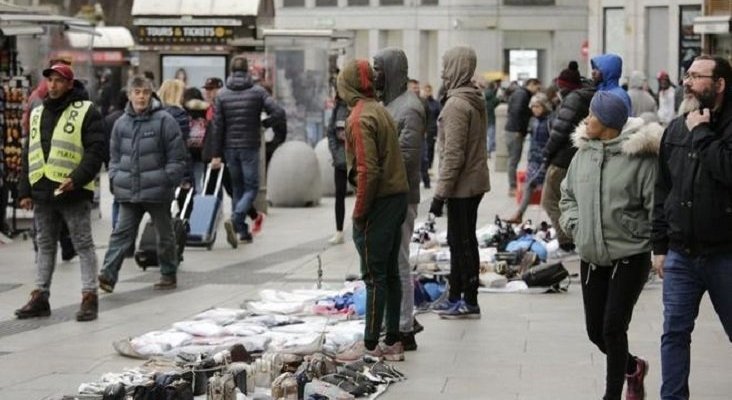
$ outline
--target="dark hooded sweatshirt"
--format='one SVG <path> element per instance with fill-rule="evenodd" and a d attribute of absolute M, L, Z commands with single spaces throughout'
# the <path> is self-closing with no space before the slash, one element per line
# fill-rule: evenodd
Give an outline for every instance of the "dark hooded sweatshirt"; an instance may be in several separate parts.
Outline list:
<path fill-rule="evenodd" d="M 484 193 L 490 190 L 489 171 L 487 165 L 486 130 L 487 118 L 483 93 L 471 82 L 476 66 L 476 54 L 470 47 L 456 47 L 447 51 L 443 57 L 443 74 L 444 84 L 447 91 L 446 99 L 438 121 L 438 142 L 440 151 L 439 178 L 434 194 L 441 198 L 470 198 Z"/>
<path fill-rule="evenodd" d="M 338 94 L 351 107 L 351 113 L 346 122 L 346 149 L 349 181 L 356 186 L 356 200 L 352 216 L 355 221 L 365 220 L 375 199 L 408 192 L 408 186 L 404 164 L 398 142 L 396 124 L 387 110 L 376 101 L 373 86 L 373 70 L 367 60 L 355 60 L 348 63 L 339 74 L 337 84 Z"/>
<path fill-rule="evenodd" d="M 95 107 L 90 107 L 82 124 L 81 135 L 84 152 L 81 162 L 70 175 L 76 189 L 58 196 L 54 196 L 53 192 L 60 184 L 44 177 L 31 187 L 28 177 L 28 154 L 27 141 L 24 146 L 22 160 L 22 173 L 20 177 L 18 199 L 31 198 L 35 202 L 49 202 L 70 203 L 80 201 L 92 201 L 93 193 L 82 188 L 93 180 L 99 171 L 102 163 L 106 158 L 107 153 L 103 118 Z M 71 90 L 58 99 L 52 99 L 46 96 L 43 101 L 44 108 L 41 118 L 41 144 L 45 158 L 47 158 L 51 147 L 51 141 L 55 127 L 64 110 L 73 102 L 89 100 L 88 93 L 81 82 L 75 80 Z"/>
<path fill-rule="evenodd" d="M 408 64 L 406 56 L 402 50 L 394 48 L 388 48 L 378 52 L 374 57 L 375 63 L 378 59 L 383 66 L 384 78 L 384 88 L 381 99 L 396 123 L 399 137 L 399 143 L 407 174 L 409 189 L 408 204 L 418 204 L 420 200 L 421 163 L 422 147 L 424 140 L 426 122 L 425 107 L 421 100 L 411 91 L 407 90 L 408 76 Z"/>

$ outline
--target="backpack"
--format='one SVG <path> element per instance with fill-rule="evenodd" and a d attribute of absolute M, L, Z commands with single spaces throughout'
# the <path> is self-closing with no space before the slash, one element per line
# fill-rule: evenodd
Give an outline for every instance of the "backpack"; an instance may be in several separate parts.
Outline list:
<path fill-rule="evenodd" d="M 562 291 L 566 291 L 566 287 L 562 288 L 560 283 L 569 276 L 569 273 L 561 262 L 536 265 L 523 273 L 521 278 L 525 281 L 528 287 L 546 287 L 553 291 L 559 292 Z"/>
<path fill-rule="evenodd" d="M 194 119 L 190 119 L 189 125 L 190 127 L 190 132 L 186 144 L 189 149 L 202 149 L 206 135 L 207 131 L 207 122 L 205 118 L 196 118 Z"/>

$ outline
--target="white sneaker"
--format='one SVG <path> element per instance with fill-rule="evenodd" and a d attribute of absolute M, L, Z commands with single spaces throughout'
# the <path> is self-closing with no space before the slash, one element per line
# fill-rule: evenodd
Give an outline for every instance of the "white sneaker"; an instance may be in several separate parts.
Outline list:
<path fill-rule="evenodd" d="M 333 245 L 340 244 L 344 243 L 344 239 L 343 232 L 341 231 L 337 231 L 329 240 L 328 242 Z"/>

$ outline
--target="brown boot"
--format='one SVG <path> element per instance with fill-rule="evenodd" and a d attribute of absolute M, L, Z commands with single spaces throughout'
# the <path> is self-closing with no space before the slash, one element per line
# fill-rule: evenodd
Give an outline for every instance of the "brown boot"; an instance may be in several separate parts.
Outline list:
<path fill-rule="evenodd" d="M 175 275 L 162 275 L 160 281 L 157 283 L 155 283 L 153 288 L 156 290 L 169 290 L 177 288 L 177 281 Z"/>
<path fill-rule="evenodd" d="M 15 314 L 18 319 L 23 319 L 39 317 L 48 317 L 51 313 L 49 301 L 48 302 L 49 293 L 38 289 L 36 289 L 31 292 L 31 299 L 21 308 L 15 311 Z"/>
<path fill-rule="evenodd" d="M 98 297 L 96 293 L 90 292 L 84 292 L 82 296 L 82 300 L 81 305 L 79 310 L 76 314 L 76 320 L 81 322 L 86 321 L 91 321 L 97 319 L 98 309 Z"/>

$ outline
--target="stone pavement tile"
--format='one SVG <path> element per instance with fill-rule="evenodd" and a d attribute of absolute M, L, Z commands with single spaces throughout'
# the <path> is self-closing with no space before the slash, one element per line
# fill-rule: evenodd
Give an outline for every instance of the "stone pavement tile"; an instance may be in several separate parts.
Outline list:
<path fill-rule="evenodd" d="M 0 389 L 0 397 L 4 400 L 25 400 L 48 399 L 62 396 L 64 393 L 60 390 L 49 391 L 48 389 L 23 389 L 10 388 L 6 389 Z"/>
<path fill-rule="evenodd" d="M 53 395 L 78 393 L 78 388 L 81 383 L 93 381 L 100 377 L 90 374 L 77 373 L 71 372 L 60 371 L 53 373 L 36 377 L 9 387 L 3 390 L 8 390 L 11 395 L 13 390 L 27 391 L 45 389 L 47 390 L 46 396 L 50 397 L 52 393 L 56 393 Z"/>

